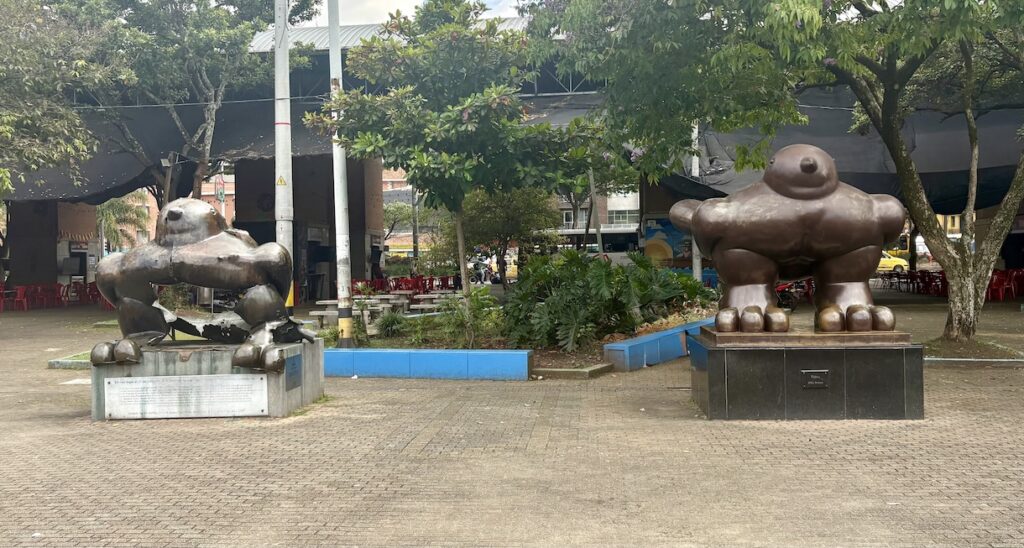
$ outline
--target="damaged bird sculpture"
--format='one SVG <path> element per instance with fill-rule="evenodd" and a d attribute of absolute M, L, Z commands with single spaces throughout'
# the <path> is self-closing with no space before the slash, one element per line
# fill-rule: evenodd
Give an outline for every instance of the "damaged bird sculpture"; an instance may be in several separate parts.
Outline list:
<path fill-rule="evenodd" d="M 124 338 L 120 341 L 99 343 L 91 352 L 93 365 L 138 363 L 144 347 L 158 344 L 167 336 L 171 328 L 222 343 L 239 343 L 232 359 L 232 366 L 280 372 L 284 367 L 284 357 L 273 350 L 274 344 L 314 340 L 314 336 L 289 318 L 284 301 L 292 282 L 292 261 L 286 249 L 275 243 L 259 245 L 244 231 L 228 228 L 225 220 L 215 208 L 203 201 L 185 198 L 170 202 L 158 215 L 155 239 L 125 253 L 115 253 L 99 261 L 96 279 L 101 294 L 117 308 L 118 322 Z M 185 283 L 203 287 L 244 292 L 233 312 L 222 313 L 207 321 L 186 320 L 159 305 L 154 285 Z"/>
<path fill-rule="evenodd" d="M 693 233 L 701 253 L 711 258 L 725 287 L 716 319 L 717 332 L 788 332 L 789 318 L 777 305 L 774 290 L 777 280 L 815 277 L 816 329 L 820 332 L 893 331 L 896 324 L 889 308 L 874 305 L 868 281 L 877 268 L 884 244 L 899 237 L 907 215 L 898 199 L 885 195 L 869 195 L 839 180 L 834 160 L 824 151 L 811 145 L 792 145 L 777 151 L 760 181 L 725 198 L 704 201 L 684 200 L 673 205 L 669 218 L 677 228 Z"/>

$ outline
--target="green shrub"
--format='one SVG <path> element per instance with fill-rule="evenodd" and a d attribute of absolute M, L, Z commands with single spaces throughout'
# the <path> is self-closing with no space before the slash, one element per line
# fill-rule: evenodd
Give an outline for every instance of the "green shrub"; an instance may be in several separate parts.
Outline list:
<path fill-rule="evenodd" d="M 610 333 L 632 333 L 642 324 L 665 317 L 692 303 L 705 302 L 715 296 L 692 278 L 656 267 L 648 258 L 640 254 L 630 254 L 631 264 L 618 265 L 570 250 L 550 257 L 533 257 L 521 268 L 518 281 L 508 295 L 505 307 L 506 333 L 512 343 L 542 347 L 557 346 L 568 352 L 572 352 Z"/>
<path fill-rule="evenodd" d="M 401 335 L 405 328 L 406 318 L 397 312 L 390 311 L 383 314 L 376 320 L 376 326 L 380 335 L 384 337 L 395 337 Z"/>
<path fill-rule="evenodd" d="M 333 325 L 335 326 L 325 328 L 318 331 L 317 336 L 323 339 L 325 348 L 331 348 L 336 347 L 339 334 L 338 325 Z"/>
<path fill-rule="evenodd" d="M 158 298 L 159 304 L 170 311 L 183 310 L 191 307 L 191 289 L 189 285 L 185 284 L 177 284 L 164 287 L 160 292 Z"/>
<path fill-rule="evenodd" d="M 439 307 L 438 325 L 446 340 L 454 346 L 473 349 L 481 336 L 496 334 L 502 322 L 501 310 L 495 297 L 491 295 L 488 288 L 484 287 L 472 288 L 467 301 L 461 295 L 448 297 L 442 301 Z"/>

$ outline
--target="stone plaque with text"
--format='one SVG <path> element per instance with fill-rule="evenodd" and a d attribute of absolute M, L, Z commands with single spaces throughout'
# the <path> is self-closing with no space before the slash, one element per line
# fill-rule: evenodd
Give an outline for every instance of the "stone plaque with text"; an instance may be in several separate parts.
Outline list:
<path fill-rule="evenodd" d="M 268 401 L 267 378 L 265 374 L 226 374 L 222 375 L 198 375 L 108 378 L 104 380 L 105 410 L 107 419 L 184 418 L 256 416 L 268 416 Z"/>

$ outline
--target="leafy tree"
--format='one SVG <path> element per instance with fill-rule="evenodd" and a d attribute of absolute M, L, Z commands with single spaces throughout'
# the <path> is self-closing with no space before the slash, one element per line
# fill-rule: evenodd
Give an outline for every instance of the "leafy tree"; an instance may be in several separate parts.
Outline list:
<path fill-rule="evenodd" d="M 370 39 L 349 53 L 348 66 L 355 75 L 388 90 L 385 95 L 368 95 L 356 90 L 337 95 L 324 110 L 339 110 L 342 116 L 335 121 L 325 114 L 309 118 L 310 123 L 336 131 L 338 137 L 356 157 L 382 157 L 385 165 L 406 171 L 408 183 L 422 193 L 426 207 L 446 209 L 454 214 L 460 259 L 465 256 L 463 201 L 473 188 L 496 194 L 525 185 L 546 183 L 550 179 L 545 158 L 537 157 L 532 151 L 544 147 L 548 126 L 523 126 L 524 112 L 515 94 L 526 74 L 525 36 L 520 32 L 500 31 L 496 20 L 483 20 L 484 3 L 465 0 L 426 0 L 410 19 L 397 11 L 384 26 L 384 36 Z M 463 280 L 469 279 L 464 258 L 459 261 Z M 463 284 L 468 297 L 469 284 Z"/>
<path fill-rule="evenodd" d="M 804 121 L 797 109 L 796 93 L 807 86 L 848 85 L 855 95 L 863 122 L 879 133 L 894 162 L 904 203 L 950 282 L 949 309 L 944 338 L 964 341 L 974 335 L 993 264 L 1024 196 L 1024 156 L 986 235 L 979 238 L 974 226 L 979 144 L 975 119 L 977 111 L 999 105 L 1008 93 L 1016 98 L 1006 103 L 1021 103 L 1020 85 L 991 85 L 1019 82 L 1024 70 L 1024 36 L 1018 31 L 1024 19 L 1024 6 L 1013 0 L 824 0 L 728 0 L 664 2 L 660 0 L 570 0 L 555 2 L 537 0 L 525 6 L 535 15 L 531 31 L 538 36 L 565 36 L 536 47 L 537 55 L 561 54 L 563 69 L 577 69 L 596 79 L 608 79 L 608 124 L 645 151 L 645 168 L 678 167 L 681 146 L 690 146 L 689 121 L 702 120 L 723 131 L 757 125 L 766 137 L 752 149 L 740 150 L 739 165 L 759 165 L 770 137 L 779 125 Z M 966 189 L 964 236 L 957 242 L 950 241 L 937 220 L 901 131 L 908 114 L 937 96 L 936 90 L 950 91 L 938 103 L 960 105 L 953 114 L 965 116 L 972 157 Z"/>
<path fill-rule="evenodd" d="M 583 246 L 587 240 L 595 211 L 592 192 L 604 196 L 633 192 L 637 191 L 640 174 L 624 156 L 624 150 L 621 143 L 607 140 L 608 134 L 602 120 L 579 118 L 572 121 L 566 128 L 556 131 L 555 136 L 556 147 L 561 153 L 553 155 L 559 168 L 559 177 L 555 189 L 556 194 L 571 205 L 574 220 L 579 218 L 580 210 L 583 205 L 590 203 L 582 241 Z"/>
<path fill-rule="evenodd" d="M 103 25 L 78 25 L 46 5 L 26 0 L 0 0 L 0 76 L 0 194 L 11 190 L 15 183 L 27 183 L 27 173 L 50 167 L 65 167 L 76 177 L 78 163 L 88 158 L 95 148 L 96 142 L 86 129 L 78 111 L 73 108 L 70 100 L 73 92 L 87 86 L 100 87 L 131 78 L 121 63 L 104 64 L 92 62 L 95 52 L 107 38 L 107 27 Z"/>
<path fill-rule="evenodd" d="M 101 58 L 123 51 L 138 78 L 135 85 L 112 89 L 108 87 L 88 90 L 91 101 L 106 108 L 103 114 L 121 133 L 115 139 L 123 150 L 135 156 L 142 165 L 150 166 L 151 190 L 160 206 L 171 199 L 169 180 L 158 166 L 160 158 L 149 158 L 118 105 L 146 103 L 163 106 L 183 139 L 184 145 L 180 153 L 196 162 L 192 188 L 193 197 L 200 197 L 202 182 L 210 175 L 212 146 L 216 127 L 216 115 L 228 94 L 267 88 L 272 81 L 272 64 L 264 57 L 249 53 L 249 45 L 255 32 L 265 29 L 273 20 L 273 3 L 236 0 L 213 3 L 203 0 L 59 0 L 60 11 L 80 23 L 94 24 L 107 20 L 111 37 L 96 55 Z M 290 18 L 294 22 L 310 19 L 316 12 L 316 0 L 302 0 L 291 7 Z M 198 103 L 202 111 L 201 123 L 193 127 L 181 113 L 183 103 Z M 292 68 L 305 66 L 308 61 L 299 53 Z"/>
<path fill-rule="evenodd" d="M 413 222 L 413 205 L 403 202 L 391 202 L 384 205 L 384 211 L 383 209 L 385 231 L 384 240 L 387 241 L 398 230 L 404 231 L 410 230 Z"/>
<path fill-rule="evenodd" d="M 465 216 L 464 225 L 466 244 L 472 247 L 480 246 L 488 248 L 497 258 L 499 274 L 503 284 L 507 287 L 507 268 L 506 255 L 512 243 L 529 241 L 535 233 L 557 228 L 561 220 L 559 212 L 554 203 L 553 196 L 546 190 L 534 187 L 524 187 L 500 194 L 488 194 L 483 191 L 476 191 L 467 195 L 463 205 Z"/>
<path fill-rule="evenodd" d="M 118 198 L 113 198 L 96 207 L 97 224 L 102 230 L 102 234 L 111 249 L 121 249 L 133 246 L 136 242 L 137 231 L 147 230 L 149 221 L 149 213 L 146 207 L 147 197 L 146 191 L 139 190 Z"/>

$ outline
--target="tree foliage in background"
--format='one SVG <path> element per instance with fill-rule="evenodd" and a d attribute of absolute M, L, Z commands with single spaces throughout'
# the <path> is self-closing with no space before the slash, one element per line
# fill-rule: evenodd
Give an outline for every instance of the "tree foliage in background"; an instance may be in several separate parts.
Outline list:
<path fill-rule="evenodd" d="M 520 32 L 499 30 L 498 21 L 482 19 L 486 8 L 482 2 L 459 0 L 429 0 L 417 7 L 413 18 L 395 12 L 384 26 L 384 36 L 372 38 L 350 52 L 347 65 L 353 74 L 388 90 L 384 95 L 368 95 L 356 90 L 340 94 L 325 106 L 325 114 L 308 118 L 309 123 L 330 129 L 355 157 L 381 157 L 386 167 L 405 170 L 409 184 L 422 193 L 426 207 L 444 208 L 453 213 L 460 257 L 465 257 L 463 201 L 474 188 L 497 194 L 522 186 L 549 184 L 548 161 L 534 152 L 545 149 L 548 126 L 523 126 L 524 112 L 516 93 L 527 72 L 525 36 Z M 463 279 L 469 279 L 464 259 L 459 261 Z M 335 122 L 328 113 L 333 109 L 342 113 Z"/>
<path fill-rule="evenodd" d="M 773 0 L 684 0 L 673 2 L 658 0 L 536 0 L 523 7 L 532 14 L 531 33 L 542 40 L 532 42 L 534 57 L 561 56 L 561 69 L 581 72 L 593 79 L 608 79 L 607 124 L 644 152 L 639 162 L 649 171 L 677 167 L 690 141 L 690 122 L 701 119 L 721 131 L 758 126 L 765 137 L 755 148 L 739 150 L 738 165 L 757 165 L 763 161 L 770 139 L 780 125 L 804 121 L 797 108 L 797 93 L 808 86 L 847 85 L 855 93 L 863 127 L 872 127 L 881 137 L 894 161 L 904 203 L 950 282 L 949 309 L 944 338 L 964 341 L 974 335 L 994 262 L 1024 196 L 1024 155 L 1008 192 L 984 236 L 978 239 L 973 220 L 977 193 L 979 144 L 975 120 L 978 112 L 1003 105 L 1020 104 L 1024 92 L 1018 84 L 1024 71 L 1024 5 L 1015 0 Z M 971 158 L 965 189 L 967 198 L 962 239 L 951 242 L 937 220 L 901 130 L 914 108 L 948 104 L 967 121 L 967 140 Z"/>
<path fill-rule="evenodd" d="M 146 191 L 138 190 L 121 197 L 110 199 L 96 207 L 97 226 L 102 228 L 102 235 L 108 244 L 111 250 L 115 250 L 133 247 L 136 243 L 137 233 L 148 229 L 149 213 L 146 206 L 147 196 Z"/>
<path fill-rule="evenodd" d="M 216 127 L 216 115 L 227 95 L 235 92 L 266 88 L 272 83 L 272 64 L 264 56 L 248 53 L 253 34 L 267 28 L 273 20 L 273 3 L 236 0 L 212 3 L 204 0 L 58 0 L 59 11 L 79 24 L 107 24 L 110 38 L 95 54 L 100 60 L 116 54 L 125 58 L 127 67 L 138 77 L 132 86 L 89 88 L 89 99 L 98 106 L 107 107 L 102 114 L 120 130 L 115 139 L 122 150 L 135 156 L 143 166 L 149 166 L 152 192 L 162 207 L 170 190 L 164 178 L 164 171 L 158 167 L 160 158 L 149 158 L 137 135 L 130 128 L 131 111 L 120 108 L 126 105 L 150 104 L 164 107 L 184 142 L 180 154 L 196 162 L 191 194 L 200 197 L 202 182 L 210 175 L 212 146 Z M 291 6 L 291 22 L 306 21 L 316 14 L 316 0 L 303 0 Z M 199 108 L 202 112 L 198 126 L 184 113 L 186 108 Z M 292 55 L 301 68 L 307 61 L 300 55 Z"/>
<path fill-rule="evenodd" d="M 595 212 L 592 191 L 601 196 L 637 192 L 641 174 L 625 156 L 622 141 L 608 141 L 610 136 L 604 124 L 604 120 L 599 118 L 576 118 L 566 127 L 556 131 L 554 135 L 556 149 L 563 152 L 554 156 L 558 166 L 559 177 L 555 189 L 556 194 L 571 206 L 574 222 L 579 218 L 581 207 L 590 204 L 581 243 L 585 245 Z"/>
<path fill-rule="evenodd" d="M 692 277 L 656 267 L 648 258 L 636 253 L 630 253 L 631 264 L 619 265 L 569 250 L 553 256 L 532 257 L 525 266 L 521 266 L 518 282 L 512 287 L 505 304 L 506 332 L 512 343 L 539 348 L 558 346 L 568 353 L 612 333 L 633 333 L 640 325 L 662 318 L 714 296 Z"/>
<path fill-rule="evenodd" d="M 505 257 L 513 243 L 523 244 L 531 242 L 536 233 L 555 229 L 561 224 L 561 217 L 551 193 L 544 189 L 533 187 L 526 187 L 499 194 L 489 194 L 483 191 L 476 191 L 468 194 L 464 202 L 464 227 L 467 246 L 484 248 L 497 257 L 499 277 L 507 288 L 507 264 Z"/>
<path fill-rule="evenodd" d="M 72 105 L 73 92 L 84 87 L 104 87 L 131 80 L 131 75 L 117 59 L 107 64 L 95 62 L 95 54 L 108 37 L 108 24 L 79 25 L 45 4 L 25 0 L 0 0 L 0 94 L 0 194 L 10 191 L 14 184 L 33 183 L 25 175 L 37 170 L 54 167 L 66 167 L 74 178 L 77 174 L 77 164 L 89 158 L 97 143 L 86 129 L 80 114 Z"/>
<path fill-rule="evenodd" d="M 386 241 L 397 232 L 406 232 L 412 229 L 413 217 L 414 210 L 412 205 L 404 202 L 390 202 L 385 204 L 383 209 L 384 221 L 384 240 Z"/>

